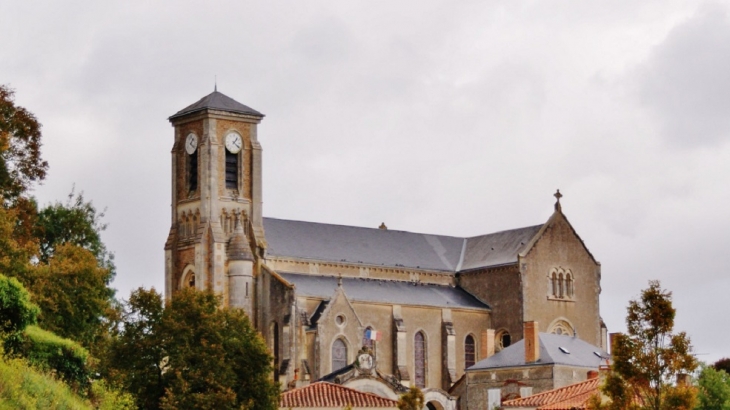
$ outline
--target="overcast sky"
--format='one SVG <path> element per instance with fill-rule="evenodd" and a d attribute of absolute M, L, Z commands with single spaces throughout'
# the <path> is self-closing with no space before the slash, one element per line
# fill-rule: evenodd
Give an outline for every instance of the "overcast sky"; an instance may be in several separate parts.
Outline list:
<path fill-rule="evenodd" d="M 163 247 L 170 225 L 170 154 L 174 132 L 166 118 L 212 91 L 217 74 L 219 91 L 267 115 L 258 129 L 264 152 L 264 216 L 372 227 L 384 222 L 392 229 L 459 236 L 470 236 L 542 223 L 552 214 L 555 190 L 560 187 L 565 214 L 602 265 L 601 311 L 610 331 L 623 331 L 626 305 L 654 278 L 674 293 L 678 330 L 688 331 L 702 360 L 713 361 L 730 354 L 730 281 L 727 245 L 730 239 L 730 3 L 670 1 L 419 1 L 114 2 L 0 1 L 0 82 L 16 89 L 16 103 L 34 112 L 43 124 L 44 156 L 50 163 L 49 177 L 34 193 L 42 204 L 64 199 L 74 185 L 100 208 L 107 207 L 104 241 L 115 254 L 118 274 L 114 284 L 121 298 L 138 286 L 163 288 Z"/>

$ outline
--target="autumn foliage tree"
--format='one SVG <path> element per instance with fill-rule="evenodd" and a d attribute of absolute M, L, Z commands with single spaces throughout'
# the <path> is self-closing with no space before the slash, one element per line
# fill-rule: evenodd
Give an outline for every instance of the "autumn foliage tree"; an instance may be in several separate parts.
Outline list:
<path fill-rule="evenodd" d="M 419 410 L 423 409 L 425 405 L 425 401 L 424 396 L 422 392 L 418 387 L 412 386 L 407 392 L 400 396 L 398 401 L 397 406 L 399 410 Z"/>
<path fill-rule="evenodd" d="M 659 281 L 650 281 L 647 289 L 643 290 L 640 299 L 630 301 L 627 311 L 627 334 L 620 334 L 613 340 L 612 353 L 612 372 L 607 378 L 603 391 L 612 401 L 607 407 L 613 409 L 624 409 L 637 408 L 655 410 L 682 409 L 692 409 L 695 400 L 694 390 L 678 381 L 687 376 L 697 368 L 697 362 L 693 355 L 689 337 L 683 332 L 673 333 L 676 310 L 672 307 L 672 293 L 661 288 Z"/>

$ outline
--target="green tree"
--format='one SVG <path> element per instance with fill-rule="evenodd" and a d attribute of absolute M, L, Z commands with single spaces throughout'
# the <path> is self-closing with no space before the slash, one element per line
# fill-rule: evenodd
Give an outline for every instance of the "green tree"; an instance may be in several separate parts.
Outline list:
<path fill-rule="evenodd" d="M 698 403 L 695 409 L 700 410 L 730 410 L 730 375 L 724 371 L 718 370 L 711 366 L 702 367 L 698 380 Z"/>
<path fill-rule="evenodd" d="M 102 222 L 104 212 L 98 212 L 93 203 L 84 199 L 83 192 L 76 194 L 73 189 L 67 199 L 66 203 L 57 202 L 42 209 L 38 212 L 35 222 L 35 236 L 39 239 L 40 252 L 39 257 L 40 261 L 45 263 L 49 261 L 58 246 L 64 244 L 72 244 L 90 251 L 97 259 L 100 266 L 110 271 L 110 280 L 114 278 L 115 268 L 113 261 L 113 254 L 108 251 L 101 239 L 101 234 L 108 226 Z"/>
<path fill-rule="evenodd" d="M 41 309 L 39 324 L 44 328 L 64 337 L 76 340 L 88 347 L 94 344 L 97 338 L 104 333 L 107 317 L 111 314 L 114 291 L 108 286 L 112 276 L 109 270 L 99 266 L 97 259 L 90 251 L 72 244 L 63 244 L 58 246 L 47 264 L 42 264 L 35 267 L 29 277 L 29 287 Z"/>
<path fill-rule="evenodd" d="M 409 391 L 400 396 L 398 401 L 397 406 L 399 410 L 420 410 L 424 408 L 425 402 L 424 395 L 418 387 L 412 386 Z"/>
<path fill-rule="evenodd" d="M 5 200 L 11 202 L 27 191 L 34 182 L 44 179 L 49 164 L 41 158 L 41 125 L 33 114 L 24 108 L 14 104 L 14 91 L 7 86 L 0 85 L 0 193 Z"/>
<path fill-rule="evenodd" d="M 627 311 L 627 334 L 618 335 L 612 348 L 613 357 L 612 374 L 607 379 L 603 391 L 612 401 L 608 408 L 631 408 L 638 406 L 643 409 L 659 410 L 672 409 L 688 409 L 693 407 L 694 399 L 693 389 L 676 382 L 678 378 L 690 374 L 698 365 L 693 355 L 689 337 L 684 332 L 672 334 L 676 311 L 672 305 L 672 293 L 662 289 L 658 281 L 650 281 L 647 289 L 643 290 L 640 299 L 630 301 Z"/>
<path fill-rule="evenodd" d="M 137 289 L 126 305 L 119 336 L 109 349 L 110 375 L 135 396 L 139 407 L 147 409 L 277 409 L 279 388 L 270 378 L 271 360 L 263 340 L 255 330 L 242 310 L 221 308 L 219 298 L 210 292 L 200 292 L 190 289 L 179 291 L 162 309 L 161 296 L 153 290 Z"/>
<path fill-rule="evenodd" d="M 35 323 L 39 312 L 39 308 L 31 302 L 29 293 L 16 278 L 8 278 L 0 273 L 0 336 L 8 336 L 23 331 L 27 326 Z"/>

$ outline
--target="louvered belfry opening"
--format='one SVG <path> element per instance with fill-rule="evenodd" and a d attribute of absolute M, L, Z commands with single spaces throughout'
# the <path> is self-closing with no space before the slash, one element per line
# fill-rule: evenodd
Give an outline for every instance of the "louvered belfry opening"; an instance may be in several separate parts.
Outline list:
<path fill-rule="evenodd" d="M 190 192 L 193 192 L 197 190 L 198 176 L 198 150 L 187 156 L 187 165 L 188 187 Z"/>
<path fill-rule="evenodd" d="M 238 154 L 234 154 L 226 149 L 225 152 L 225 181 L 227 189 L 238 189 Z"/>

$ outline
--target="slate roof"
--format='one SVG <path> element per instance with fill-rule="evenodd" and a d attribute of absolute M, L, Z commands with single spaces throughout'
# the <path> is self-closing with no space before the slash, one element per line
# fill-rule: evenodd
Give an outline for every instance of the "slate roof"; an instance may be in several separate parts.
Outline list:
<path fill-rule="evenodd" d="M 202 98 L 195 103 L 184 108 L 169 118 L 170 120 L 189 114 L 207 109 L 211 109 L 236 113 L 250 115 L 258 117 L 264 117 L 263 114 L 249 107 L 238 102 L 216 90 L 212 93 Z"/>
<path fill-rule="evenodd" d="M 457 308 L 489 309 L 487 305 L 481 302 L 461 288 L 442 285 L 426 284 L 414 284 L 410 282 L 360 278 L 342 277 L 342 288 L 350 301 L 373 302 L 379 303 Z M 290 273 L 280 273 L 281 277 L 295 286 L 297 295 L 327 300 L 331 298 L 338 285 L 338 278 L 333 276 L 326 276 Z"/>
<path fill-rule="evenodd" d="M 376 408 L 384 408 L 393 409 L 397 408 L 397 401 L 379 396 L 372 393 L 367 393 L 363 392 L 339 385 L 325 382 L 319 382 L 285 392 L 281 394 L 279 408 L 335 408 L 340 409 L 349 406 L 355 407 Z"/>
<path fill-rule="evenodd" d="M 576 337 L 546 333 L 540 333 L 540 359 L 533 363 L 525 363 L 525 356 L 524 339 L 519 341 L 488 358 L 478 362 L 467 370 L 474 370 L 552 364 L 566 365 L 598 369 L 610 355 L 598 347 L 592 345 Z M 561 347 L 565 349 L 570 353 L 561 352 Z"/>
<path fill-rule="evenodd" d="M 264 218 L 264 226 L 268 247 L 267 252 L 270 256 L 397 267 L 404 267 L 449 272 L 499 265 L 517 262 L 517 256 L 537 233 L 542 225 L 505 231 L 469 238 L 465 238 L 398 231 L 268 218 Z"/>
<path fill-rule="evenodd" d="M 600 378 L 593 378 L 584 381 L 560 388 L 547 391 L 523 398 L 509 400 L 502 403 L 502 406 L 507 408 L 514 407 L 524 408 L 525 407 L 534 407 L 538 410 L 570 410 L 574 409 L 579 410 L 586 409 L 588 400 L 593 396 L 599 394 Z"/>

